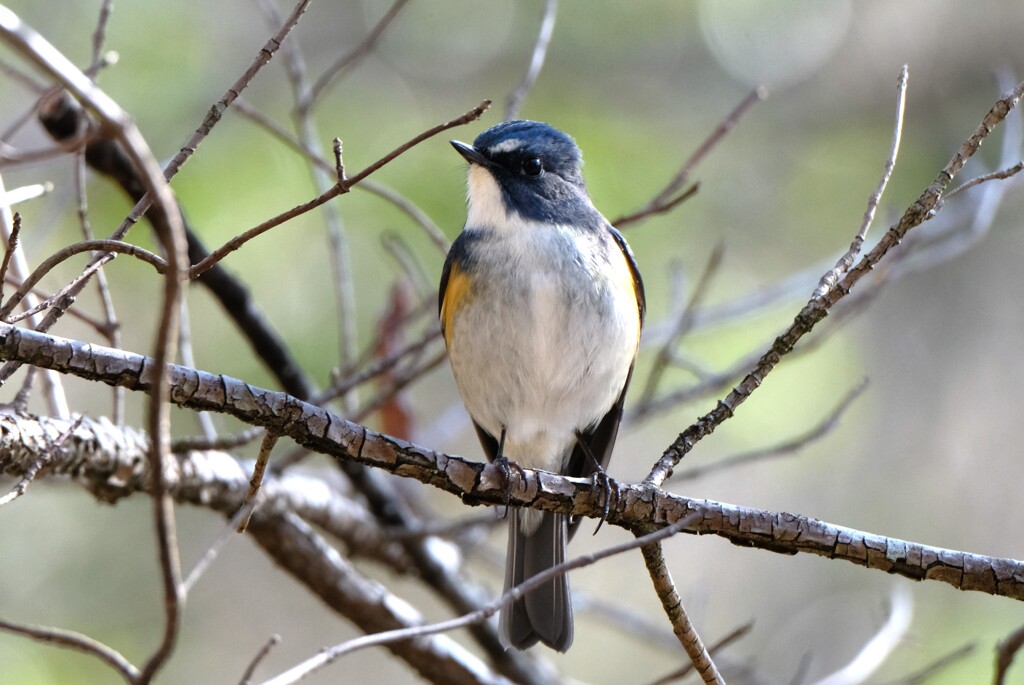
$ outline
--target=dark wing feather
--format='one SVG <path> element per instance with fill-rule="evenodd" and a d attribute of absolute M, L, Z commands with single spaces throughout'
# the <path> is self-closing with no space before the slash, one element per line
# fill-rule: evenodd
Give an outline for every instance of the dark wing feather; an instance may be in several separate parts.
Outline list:
<path fill-rule="evenodd" d="M 497 455 L 499 445 L 497 438 L 493 436 L 473 420 L 472 422 L 484 451 L 488 461 L 493 461 Z"/>
<path fill-rule="evenodd" d="M 450 249 L 446 257 L 443 267 L 439 286 L 438 299 L 438 314 L 441 314 L 444 304 L 444 300 L 450 277 L 453 263 L 457 258 L 454 246 Z M 443 322 L 442 320 L 442 333 L 443 331 Z"/>

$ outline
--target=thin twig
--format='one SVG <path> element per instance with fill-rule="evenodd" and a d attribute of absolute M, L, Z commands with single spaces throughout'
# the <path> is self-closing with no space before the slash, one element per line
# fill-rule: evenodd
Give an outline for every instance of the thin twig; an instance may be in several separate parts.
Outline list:
<path fill-rule="evenodd" d="M 352 417 L 357 422 L 362 422 L 389 402 L 400 392 L 425 374 L 443 363 L 448 355 L 442 350 L 435 355 L 403 372 L 395 375 L 384 389 L 356 410 Z"/>
<path fill-rule="evenodd" d="M 209 134 L 235 100 L 272 58 L 304 13 L 311 0 L 298 0 L 292 12 L 275 35 L 271 37 L 259 51 L 253 62 L 239 78 L 227 90 L 221 98 L 209 110 L 197 129 L 164 169 L 164 176 L 168 181 L 173 177 L 195 152 L 200 144 Z M 115 240 L 122 238 L 127 232 L 147 211 L 151 203 L 151 197 L 147 194 L 139 200 L 112 236 Z"/>
<path fill-rule="evenodd" d="M 268 655 L 272 649 L 278 645 L 281 641 L 280 635 L 274 634 L 269 638 L 254 656 L 245 669 L 239 682 L 239 685 L 250 685 L 255 670 L 258 666 Z"/>
<path fill-rule="evenodd" d="M 343 159 L 343 142 L 339 137 L 335 137 L 332 142 L 332 149 L 334 154 L 335 164 L 335 169 L 334 169 L 336 178 L 339 182 L 343 182 L 346 178 L 346 174 Z M 319 158 L 314 156 L 315 160 L 319 161 Z"/>
<path fill-rule="evenodd" d="M 0 619 L 0 629 L 28 637 L 38 642 L 53 644 L 72 649 L 98 658 L 115 670 L 130 685 L 135 685 L 140 674 L 139 670 L 120 653 L 108 646 L 80 633 L 56 628 L 19 624 Z"/>
<path fill-rule="evenodd" d="M 95 77 L 104 62 L 102 55 L 103 47 L 106 36 L 106 30 L 111 13 L 113 0 L 103 0 L 98 18 L 96 27 L 93 33 L 92 42 L 92 54 L 90 66 L 86 70 L 86 74 L 91 77 Z"/>
<path fill-rule="evenodd" d="M 281 434 L 271 431 L 267 431 L 263 438 L 258 456 L 255 463 L 248 491 L 244 497 L 240 508 L 244 513 L 236 529 L 238 533 L 244 533 L 248 525 L 253 511 L 256 505 L 256 500 L 271 453 Z"/>
<path fill-rule="evenodd" d="M 5 282 L 12 255 L 16 252 L 18 248 L 21 226 L 21 217 L 20 213 L 14 212 L 10 233 L 9 233 L 2 260 L 0 263 L 0 284 Z M 3 304 L 3 290 L 0 286 L 0 304 Z"/>
<path fill-rule="evenodd" d="M 717 471 L 733 468 L 737 466 L 793 454 L 831 433 L 838 424 L 841 418 L 868 386 L 868 382 L 866 378 L 849 391 L 822 421 L 805 433 L 776 445 L 720 459 L 705 465 L 699 465 L 675 474 L 668 480 L 674 482 L 696 479 Z"/>
<path fill-rule="evenodd" d="M 53 191 L 53 185 L 49 182 L 45 183 L 40 183 L 24 185 L 4 193 L 0 200 L 4 205 L 11 206 L 33 199 L 38 198 Z"/>
<path fill-rule="evenodd" d="M 674 206 L 696 191 L 696 187 L 692 187 L 677 197 L 673 197 L 688 183 L 690 176 L 699 163 L 725 138 L 747 111 L 767 97 L 768 91 L 762 86 L 753 90 L 731 111 L 685 161 L 672 179 L 665 185 L 663 189 L 642 208 L 632 213 L 615 219 L 612 224 L 620 228 L 628 224 L 636 222 L 651 215 L 663 212 L 667 206 Z"/>
<path fill-rule="evenodd" d="M 644 545 L 641 549 L 648 572 L 660 601 L 679 641 L 704 683 L 712 685 L 726 685 L 724 681 L 688 615 L 683 605 L 665 561 L 661 545 L 657 543 Z"/>
<path fill-rule="evenodd" d="M 352 177 L 336 184 L 326 192 L 315 198 L 278 215 L 240 234 L 212 252 L 207 258 L 194 265 L 190 271 L 190 277 L 195 278 L 228 255 L 249 241 L 267 231 L 291 219 L 310 211 L 347 192 L 354 186 L 373 173 L 420 143 L 441 132 L 476 120 L 490 107 L 490 100 L 485 100 L 481 104 L 462 115 L 425 131 L 397 147 Z"/>
<path fill-rule="evenodd" d="M 506 100 L 504 119 L 509 120 L 517 118 L 525 97 L 533 86 L 543 68 L 555 25 L 557 14 L 558 0 L 546 0 L 540 27 L 534 46 L 528 68 L 522 80 L 509 94 Z"/>
<path fill-rule="evenodd" d="M 166 260 L 154 253 L 132 244 L 115 240 L 94 239 L 81 241 L 63 248 L 52 254 L 24 279 L 18 289 L 0 310 L 0 318 L 7 320 L 13 310 L 39 281 L 56 266 L 73 256 L 85 252 L 104 252 L 124 254 L 134 257 L 151 265 L 161 274 L 166 274 L 168 265 Z M 49 299 L 53 300 L 61 294 L 69 291 L 76 282 L 100 268 L 103 265 L 93 262 L 82 275 Z"/>
<path fill-rule="evenodd" d="M 976 648 L 976 644 L 970 643 L 964 645 L 941 657 L 917 671 L 896 680 L 887 682 L 883 685 L 920 685 L 930 680 L 933 676 L 957 662 L 971 655 Z"/>
<path fill-rule="evenodd" d="M 293 683 L 325 667 L 343 656 L 361 649 L 456 630 L 485 620 L 496 613 L 504 606 L 522 597 L 531 590 L 554 578 L 576 569 L 592 565 L 606 558 L 659 542 L 680 532 L 695 520 L 697 516 L 689 515 L 669 526 L 626 542 L 555 565 L 531 577 L 482 608 L 453 619 L 432 624 L 382 632 L 357 638 L 322 650 L 316 655 L 271 679 L 264 682 L 263 685 L 284 685 Z"/>
<path fill-rule="evenodd" d="M 897 586 L 892 593 L 889 615 L 885 623 L 849 663 L 841 669 L 817 681 L 814 685 L 846 685 L 866 682 L 899 644 L 910 627 L 913 613 L 913 603 L 909 592 L 902 586 Z"/>
<path fill-rule="evenodd" d="M 1007 636 L 1006 638 L 999 642 L 996 648 L 996 665 L 994 679 L 994 685 L 1004 685 L 1007 673 L 1017 654 L 1024 645 L 1024 625 L 1022 625 Z"/>
<path fill-rule="evenodd" d="M 0 60 L 0 72 L 13 80 L 22 84 L 26 89 L 35 94 L 42 94 L 48 89 L 47 85 L 38 81 L 32 76 L 14 66 Z M 10 138 L 12 132 L 9 130 L 4 132 L 3 139 L 5 140 Z M 30 111 L 26 118 L 31 118 L 34 114 Z"/>
<path fill-rule="evenodd" d="M 318 77 L 308 91 L 308 95 L 300 104 L 303 109 L 308 110 L 312 108 L 315 103 L 326 91 L 331 84 L 343 74 L 354 66 L 372 51 L 384 33 L 409 0 L 396 0 L 385 14 L 371 30 L 360 44 L 354 49 L 341 57 Z"/>
<path fill-rule="evenodd" d="M 434 309 L 433 305 L 436 301 L 436 286 L 427 274 L 424 266 L 417 258 L 414 251 L 405 239 L 396 233 L 385 231 L 381 236 L 380 241 L 383 249 L 398 267 L 401 280 L 414 294 L 416 298 L 421 300 L 432 313 Z M 417 313 L 417 308 L 414 304 L 412 314 L 405 316 L 405 323 L 416 319 Z"/>
<path fill-rule="evenodd" d="M 238 528 L 247 521 L 252 512 L 251 508 L 243 506 L 238 508 L 210 546 L 205 551 L 182 582 L 183 591 L 187 596 L 201 578 L 212 565 L 226 545 L 231 541 L 237 538 Z"/>
<path fill-rule="evenodd" d="M 862 223 L 849 248 L 832 269 L 824 274 L 812 295 L 812 299 L 820 299 L 847 272 L 860 252 L 880 201 L 894 169 L 902 135 L 908 78 L 908 66 L 904 65 L 899 74 L 897 84 L 897 103 L 893 134 L 889 153 L 884 165 L 883 173 L 874 192 L 869 197 Z"/>
<path fill-rule="evenodd" d="M 962 192 L 981 184 L 994 180 L 1001 180 L 1010 178 L 1024 170 L 1024 162 L 1019 162 L 1011 167 L 979 176 L 965 183 L 946 193 L 944 197 L 944 201 L 948 201 L 949 199 Z"/>
<path fill-rule="evenodd" d="M 754 623 L 750 622 L 735 629 L 711 645 L 708 650 L 711 654 L 715 654 L 747 635 L 752 630 Z M 694 670 L 694 663 L 688 663 L 675 671 L 653 681 L 650 685 L 668 685 L 676 681 L 681 680 Z"/>
<path fill-rule="evenodd" d="M 265 429 L 257 427 L 253 427 L 232 435 L 188 437 L 179 439 L 172 443 L 171 448 L 172 453 L 182 453 L 188 451 L 196 451 L 219 450 L 223 451 L 232 450 L 250 443 L 262 437 Z"/>
<path fill-rule="evenodd" d="M 236 110 L 245 117 L 264 129 L 274 137 L 305 157 L 311 162 L 326 171 L 332 171 L 340 181 L 346 180 L 344 167 L 340 160 L 341 140 L 336 138 L 335 163 L 333 167 L 315 151 L 304 146 L 302 142 L 264 114 L 240 98 L 235 104 Z M 429 217 L 425 212 L 399 193 L 383 185 L 366 179 L 356 187 L 382 198 L 391 203 L 403 212 L 422 228 L 430 240 L 445 255 L 450 247 L 450 242 L 441 229 Z"/>
<path fill-rule="evenodd" d="M 36 366 L 29 366 L 22 384 L 11 403 L 11 408 L 16 412 L 23 413 L 27 411 L 28 404 L 36 376 L 39 370 Z"/>
<path fill-rule="evenodd" d="M 355 357 L 357 342 L 357 306 L 354 277 L 349 239 L 339 210 L 334 204 L 327 204 L 324 209 L 323 219 L 329 244 L 329 253 L 335 305 L 339 364 L 346 365 Z M 282 56 L 295 105 L 292 113 L 298 138 L 304 148 L 311 149 L 320 138 L 316 122 L 307 104 L 310 89 L 304 57 L 295 39 L 283 46 Z M 341 183 L 336 172 L 328 172 L 314 164 L 309 167 L 315 193 L 322 194 L 329 190 L 335 183 Z M 281 21 L 275 2 L 270 0 L 258 0 L 258 4 L 269 22 Z M 355 396 L 346 396 L 343 400 L 346 411 L 354 406 Z M 341 142 L 336 140 L 340 167 Z"/>
<path fill-rule="evenodd" d="M 442 520 L 423 523 L 416 527 L 386 528 L 383 532 L 387 539 L 398 541 L 435 537 L 444 539 L 458 537 L 464 534 L 468 530 L 480 527 L 492 527 L 502 520 L 492 512 L 463 517 L 452 520 Z"/>
<path fill-rule="evenodd" d="M 704 300 L 713 277 L 721 264 L 724 253 L 724 243 L 718 242 L 712 251 L 689 299 L 673 322 L 668 336 L 656 355 L 639 401 L 640 406 L 648 404 L 653 397 L 662 376 L 669 366 L 673 358 L 672 349 L 677 343 L 691 328 L 694 318 L 694 312 L 698 304 Z"/>
<path fill-rule="evenodd" d="M 121 331 L 105 271 L 101 269 L 97 273 L 97 288 L 105 320 L 102 331 L 111 347 L 118 348 L 122 346 Z M 86 156 L 84 149 L 75 153 L 74 182 L 77 199 L 77 214 L 83 239 L 90 240 L 94 238 L 88 214 L 88 201 L 86 189 Z M 113 392 L 113 402 L 111 417 L 115 425 L 121 426 L 124 422 L 126 390 L 122 387 L 114 387 Z M 111 2 L 106 0 L 104 6 L 108 12 Z M 101 24 L 105 21 L 101 15 Z"/>

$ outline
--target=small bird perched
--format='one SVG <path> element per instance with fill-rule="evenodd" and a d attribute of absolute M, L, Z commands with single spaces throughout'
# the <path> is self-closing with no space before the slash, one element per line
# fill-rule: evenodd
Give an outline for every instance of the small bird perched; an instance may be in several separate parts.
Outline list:
<path fill-rule="evenodd" d="M 581 172 L 582 156 L 572 137 L 544 123 L 518 120 L 500 123 L 479 135 L 471 146 L 454 140 L 450 142 L 468 162 L 468 217 L 444 264 L 439 293 L 440 322 L 455 381 L 487 456 L 492 461 L 508 459 L 522 467 L 582 478 L 603 471 L 612 451 L 639 342 L 645 307 L 643 284 L 632 253 L 622 235 L 592 206 Z M 568 577 L 564 574 L 525 595 L 501 612 L 500 633 L 504 646 L 525 649 L 540 641 L 557 651 L 567 651 L 574 637 Z M 517 508 L 511 510 L 505 591 L 564 560 L 566 543 L 579 524 L 562 514 Z"/>

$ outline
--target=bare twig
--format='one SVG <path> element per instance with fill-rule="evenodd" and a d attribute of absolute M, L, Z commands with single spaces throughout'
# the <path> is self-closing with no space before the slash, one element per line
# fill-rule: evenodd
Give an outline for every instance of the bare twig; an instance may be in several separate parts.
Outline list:
<path fill-rule="evenodd" d="M 891 598 L 891 603 L 888 620 L 858 653 L 851 662 L 839 670 L 816 682 L 815 685 L 853 685 L 866 682 L 888 657 L 900 642 L 911 625 L 913 610 L 912 600 L 908 591 L 899 585 L 894 591 Z"/>
<path fill-rule="evenodd" d="M 270 455 L 280 436 L 279 434 L 268 430 L 264 435 L 258 456 L 254 466 L 249 488 L 244 498 L 240 509 L 244 512 L 237 528 L 237 533 L 244 533 L 248 525 L 252 512 L 256 505 L 256 500 L 264 475 Z"/>
<path fill-rule="evenodd" d="M 90 66 L 85 72 L 89 77 L 94 77 L 104 63 L 102 52 L 106 36 L 106 29 L 112 11 L 113 0 L 103 0 L 96 26 L 93 33 L 92 42 L 92 54 Z"/>
<path fill-rule="evenodd" d="M 40 197 L 53 191 L 53 187 L 51 183 L 47 182 L 46 183 L 28 184 L 5 192 L 0 198 L 0 204 L 11 206 L 33 199 Z"/>
<path fill-rule="evenodd" d="M 275 122 L 240 98 L 235 104 L 236 110 L 245 117 L 264 129 L 273 136 L 325 171 L 332 171 L 341 182 L 347 180 L 341 158 L 341 140 L 336 138 L 335 163 L 333 167 L 314 150 L 309 148 Z M 424 230 L 431 242 L 437 246 L 441 252 L 446 254 L 451 243 L 443 232 L 429 217 L 425 212 L 399 193 L 378 183 L 365 179 L 357 188 L 378 196 L 391 203 L 407 215 Z"/>
<path fill-rule="evenodd" d="M 678 533 L 696 518 L 691 515 L 659 530 L 623 543 L 555 565 L 531 577 L 482 608 L 457 618 L 432 624 L 383 632 L 354 639 L 320 651 L 319 653 L 285 672 L 263 683 L 263 685 L 285 685 L 296 682 L 334 662 L 341 657 L 362 649 L 455 630 L 483 621 L 496 613 L 504 606 L 520 598 L 527 592 L 554 578 L 576 569 L 592 565 L 606 558 L 659 542 Z"/>
<path fill-rule="evenodd" d="M 887 682 L 883 685 L 920 685 L 930 680 L 933 676 L 957 662 L 971 655 L 976 648 L 976 644 L 966 644 L 939 658 L 917 671 L 896 680 Z"/>
<path fill-rule="evenodd" d="M 446 538 L 454 538 L 462 535 L 468 530 L 480 527 L 492 527 L 502 520 L 489 511 L 488 513 L 462 517 L 452 520 L 441 520 L 424 523 L 416 527 L 404 527 L 396 529 L 387 529 L 383 532 L 389 539 L 400 541 L 429 537 Z"/>
<path fill-rule="evenodd" d="M 101 268 L 97 274 L 97 288 L 105 320 L 102 331 L 110 345 L 115 348 L 120 348 L 122 344 L 121 332 L 105 272 Z M 86 186 L 86 157 L 84 149 L 75 154 L 74 175 L 74 182 L 77 198 L 77 213 L 82 234 L 86 241 L 94 238 L 89 219 Z M 124 425 L 125 389 L 116 386 L 113 390 L 113 402 L 111 417 L 116 425 Z M 109 12 L 111 1 L 104 2 L 104 8 Z M 105 18 L 101 17 L 101 25 L 105 23 Z"/>
<path fill-rule="evenodd" d="M 1011 167 L 979 176 L 961 185 L 946 193 L 944 197 L 944 201 L 949 201 L 949 199 L 962 192 L 981 184 L 994 180 L 1001 180 L 1010 178 L 1024 170 L 1024 162 L 1019 162 Z"/>
<path fill-rule="evenodd" d="M 894 169 L 899 149 L 902 134 L 908 76 L 908 66 L 904 65 L 900 72 L 897 83 L 897 104 L 893 135 L 889 154 L 885 162 L 883 173 L 875 190 L 869 198 L 861 226 L 847 251 L 839 260 L 834 267 L 823 276 L 813 294 L 811 299 L 820 299 L 849 269 L 860 252 L 879 203 Z"/>
<path fill-rule="evenodd" d="M 308 91 L 308 95 L 300 104 L 301 109 L 310 110 L 318 98 L 323 95 L 331 84 L 371 52 L 392 22 L 409 0 L 396 0 L 385 14 L 371 30 L 360 44 L 347 54 L 342 56 L 319 76 Z"/>
<path fill-rule="evenodd" d="M 703 477 L 710 473 L 750 463 L 793 454 L 832 432 L 838 424 L 840 419 L 867 387 L 868 383 L 866 378 L 846 394 L 827 416 L 813 428 L 794 438 L 780 444 L 720 459 L 705 465 L 699 465 L 674 474 L 669 480 L 675 482 Z"/>
<path fill-rule="evenodd" d="M 15 412 L 22 413 L 26 412 L 34 381 L 39 369 L 34 366 L 29 366 L 22 384 L 11 403 L 11 407 Z"/>
<path fill-rule="evenodd" d="M 98 658 L 115 670 L 128 684 L 133 685 L 138 681 L 140 671 L 122 655 L 114 649 L 87 636 L 76 632 L 49 627 L 23 625 L 0 619 L 0 630 L 25 636 L 38 642 L 53 644 L 78 651 Z"/>
<path fill-rule="evenodd" d="M 709 647 L 708 652 L 715 654 L 747 635 L 753 629 L 753 622 L 740 626 L 723 637 Z M 652 682 L 651 685 L 669 685 L 674 682 L 681 680 L 694 670 L 694 664 L 691 662 L 673 672 L 666 675 Z"/>
<path fill-rule="evenodd" d="M 704 683 L 718 685 L 726 684 L 692 623 L 683 605 L 665 561 L 660 544 L 647 544 L 640 549 L 656 592 L 676 635 L 695 669 L 701 677 Z"/>
<path fill-rule="evenodd" d="M 198 451 L 207 450 L 231 450 L 250 443 L 262 437 L 265 429 L 259 428 L 251 428 L 232 435 L 210 436 L 180 438 L 171 444 L 171 452 L 178 453 L 194 450 Z"/>
<path fill-rule="evenodd" d="M 281 638 L 278 634 L 273 634 L 254 656 L 244 671 L 238 685 L 249 685 L 255 670 L 263 659 L 269 654 L 271 650 L 281 642 Z"/>
<path fill-rule="evenodd" d="M 40 280 L 55 267 L 72 256 L 86 252 L 94 252 L 99 251 L 124 254 L 134 257 L 151 265 L 161 274 L 167 274 L 167 261 L 154 253 L 132 244 L 114 240 L 93 240 L 81 241 L 58 250 L 45 259 L 33 272 L 23 279 L 22 284 L 0 310 L 0 318 L 8 320 L 13 310 Z M 53 301 L 65 293 L 69 292 L 75 284 L 100 268 L 103 265 L 93 262 L 82 275 L 78 276 L 74 281 L 49 299 Z M 38 310 L 38 305 L 29 311 Z M 19 318 L 25 318 L 24 312 Z"/>
<path fill-rule="evenodd" d="M 38 81 L 32 76 L 17 68 L 5 62 L 0 61 L 0 72 L 15 81 L 20 83 L 29 91 L 36 94 L 41 94 L 47 90 L 47 85 Z M 10 129 L 4 132 L 2 139 L 7 140 L 11 135 L 12 131 Z M 32 114 L 31 109 L 25 119 L 31 118 Z"/>
<path fill-rule="evenodd" d="M 243 523 L 247 523 L 253 509 L 243 506 L 238 508 L 212 544 L 208 547 L 189 573 L 182 583 L 183 591 L 187 597 L 196 584 L 212 565 L 226 545 L 232 540 L 237 538 L 238 529 Z"/>
<path fill-rule="evenodd" d="M 639 401 L 640 407 L 648 404 L 653 397 L 659 382 L 672 361 L 673 355 L 673 348 L 677 343 L 691 328 L 693 321 L 693 313 L 698 305 L 705 297 L 714 275 L 720 266 L 724 252 L 723 244 L 719 242 L 713 250 L 688 300 L 673 322 L 669 334 L 655 356 L 652 366 Z"/>
<path fill-rule="evenodd" d="M 461 116 L 429 129 L 400 145 L 352 177 L 336 184 L 326 192 L 315 198 L 278 215 L 235 237 L 211 253 L 207 258 L 191 267 L 190 277 L 195 278 L 232 252 L 238 249 L 248 241 L 285 222 L 318 207 L 340 195 L 348 192 L 351 188 L 376 171 L 421 142 L 448 129 L 463 125 L 479 118 L 490 107 L 490 101 L 486 100 L 479 105 Z"/>
<path fill-rule="evenodd" d="M 756 104 L 764 100 L 768 94 L 767 88 L 759 87 L 749 93 L 718 125 L 715 129 L 684 162 L 674 177 L 667 183 L 663 189 L 642 208 L 630 214 L 621 216 L 611 223 L 620 228 L 673 207 L 696 191 L 696 185 L 675 197 L 688 182 L 691 174 L 696 167 L 725 137 L 735 126 L 743 115 Z"/>
<path fill-rule="evenodd" d="M 323 219 L 329 244 L 329 252 L 335 304 L 339 364 L 346 365 L 353 359 L 356 352 L 357 328 L 355 286 L 349 239 L 339 210 L 335 205 L 329 204 L 324 207 Z M 294 102 L 293 115 L 298 138 L 305 148 L 311 149 L 320 138 L 316 123 L 308 106 L 310 90 L 304 58 L 296 39 L 284 46 L 282 55 Z M 341 141 L 336 138 L 335 148 L 338 158 L 338 172 L 328 172 L 314 164 L 309 167 L 315 193 L 324 194 L 333 184 L 342 182 L 339 177 L 344 175 L 344 168 L 341 162 Z M 258 5 L 270 22 L 280 21 L 276 4 L 270 0 L 258 0 Z M 355 396 L 347 396 L 343 399 L 345 408 L 349 410 L 354 406 Z"/>
<path fill-rule="evenodd" d="M 169 181 L 195 152 L 199 145 L 209 134 L 235 100 L 262 69 L 272 58 L 304 13 L 311 0 L 298 0 L 292 12 L 275 35 L 261 48 L 253 62 L 239 78 L 230 86 L 222 97 L 210 109 L 197 129 L 163 171 L 165 178 Z M 120 239 L 145 214 L 153 199 L 147 194 L 139 200 L 111 238 Z"/>
<path fill-rule="evenodd" d="M 18 248 L 21 225 L 21 214 L 14 212 L 10 232 L 7 238 L 6 244 L 2 260 L 0 263 L 0 284 L 6 281 L 7 272 L 9 267 L 12 256 Z M 2 287 L 0 287 L 0 304 L 4 301 Z"/>
<path fill-rule="evenodd" d="M 509 120 L 517 118 L 523 102 L 526 96 L 536 81 L 543 67 L 553 32 L 557 16 L 558 0 L 546 0 L 539 31 L 532 53 L 529 66 L 520 83 L 507 95 L 504 119 Z"/>
<path fill-rule="evenodd" d="M 996 648 L 996 660 L 994 680 L 994 685 L 1003 685 L 1008 671 L 1018 653 L 1024 645 L 1024 624 L 1011 633 L 1003 640 L 999 642 Z"/>

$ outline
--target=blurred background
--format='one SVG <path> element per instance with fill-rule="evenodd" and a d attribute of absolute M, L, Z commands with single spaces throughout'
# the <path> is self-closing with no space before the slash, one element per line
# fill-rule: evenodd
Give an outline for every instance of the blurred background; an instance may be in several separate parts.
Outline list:
<path fill-rule="evenodd" d="M 647 285 L 649 333 L 627 408 L 637 401 L 666 322 L 680 311 L 717 246 L 724 255 L 701 305 L 708 310 L 801 278 L 772 304 L 721 324 L 699 323 L 678 348 L 694 366 L 717 371 L 766 346 L 802 306 L 819 276 L 850 245 L 893 138 L 897 75 L 905 63 L 910 74 L 902 149 L 868 245 L 912 202 L 975 127 L 1007 84 L 1024 78 L 1024 4 L 994 0 L 838 1 L 563 2 L 543 70 L 519 113 L 571 132 L 583 150 L 589 193 L 610 219 L 643 206 L 742 98 L 759 84 L 770 91 L 695 171 L 700 192 L 673 212 L 627 229 Z M 807 516 L 875 533 L 998 557 L 1024 557 L 1021 440 L 1024 314 L 1016 278 L 1024 249 L 1021 183 L 1011 180 L 998 207 L 986 196 L 992 183 L 962 194 L 920 232 L 958 231 L 944 252 L 912 270 L 892 270 L 885 288 L 816 349 L 785 362 L 731 419 L 689 455 L 681 470 L 793 439 L 819 425 L 850 390 L 867 378 L 867 389 L 827 436 L 786 455 L 672 484 L 680 494 Z M 849 662 L 885 621 L 893 592 L 908 591 L 914 611 L 910 629 L 870 682 L 895 682 L 969 643 L 976 649 L 928 683 L 986 682 L 991 678 L 994 645 L 1023 621 L 1019 603 L 804 555 L 789 557 L 735 547 L 720 538 L 679 536 L 664 547 L 692 619 L 709 643 L 750 620 L 753 631 L 722 656 L 722 667 L 747 667 L 762 683 L 812 682 Z M 327 89 L 315 112 L 319 151 L 330 160 L 331 138 L 341 137 L 350 175 L 407 139 L 490 98 L 496 103 L 481 121 L 429 140 L 372 176 L 419 206 L 452 239 L 464 221 L 464 165 L 446 139 L 470 140 L 503 117 L 504 103 L 528 66 L 545 4 L 411 0 L 368 56 Z M 0 617 L 84 631 L 138 660 L 160 636 L 163 616 L 147 498 L 135 497 L 109 508 L 68 483 L 42 481 L 0 512 Z M 99 75 L 100 85 L 133 116 L 159 158 L 170 159 L 274 32 L 254 1 L 115 2 L 104 46 L 119 58 Z M 233 683 L 270 633 L 283 636 L 260 673 L 271 674 L 355 633 L 239 535 L 191 594 L 177 651 L 161 683 Z M 195 227 L 209 247 L 316 195 L 305 161 L 251 121 L 229 112 L 172 184 Z M 682 663 L 638 554 L 630 554 L 572 574 L 579 609 L 575 646 L 566 656 L 546 654 L 566 676 L 595 684 L 649 681 Z M 281 226 L 230 256 L 224 266 L 241 277 L 316 382 L 324 386 L 339 363 L 339 339 L 322 211 Z M 358 298 L 354 329 L 359 350 L 373 339 L 393 282 L 409 274 L 381 245 L 386 238 L 409 246 L 429 299 L 445 256 L 406 215 L 373 194 L 354 191 L 336 201 Z M 6 186 L 51 181 L 54 193 L 21 207 L 29 258 L 39 259 L 78 236 L 70 157 L 4 167 Z M 313 76 L 354 48 L 392 4 L 388 1 L 314 2 L 292 35 Z M 450 453 L 481 456 L 445 363 L 407 390 L 412 440 Z M 0 633 L 0 683 L 115 682 L 116 676 L 93 659 Z M 624 426 L 609 472 L 616 479 L 638 481 L 677 434 L 716 403 L 711 395 Z M 196 366 L 274 387 L 203 289 L 189 293 Z M 146 266 L 120 258 L 107 270 L 129 351 L 150 352 L 160 285 Z M 64 4 L 19 0 L 9 6 L 80 66 L 88 62 L 100 0 Z M 377 650 L 358 653 L 307 682 L 419 682 L 406 667 Z M 244 92 L 246 102 L 286 128 L 291 128 L 291 89 L 279 55 Z M 185 568 L 193 564 L 222 529 L 224 520 L 206 510 L 178 508 Z M 89 177 L 90 218 L 97 235 L 110 234 L 131 207 L 105 178 Z M 0 78 L 0 127 L 7 128 L 29 109 L 36 96 L 9 75 Z M 505 529 L 498 525 L 473 564 L 481 583 L 499 590 Z M 97 418 L 110 411 L 107 389 L 69 378 L 71 408 Z M 1004 131 L 997 131 L 962 176 L 962 181 L 998 168 Z M 447 615 L 416 583 L 380 579 L 435 619 Z M 571 555 L 627 540 L 626 532 L 607 526 L 575 538 Z M 455 498 L 421 487 L 426 506 L 451 519 L 467 513 Z M 602 609 L 610 600 L 663 630 L 664 642 Z M 8 142 L 26 150 L 49 144 L 36 123 L 28 123 Z M 695 383 L 693 370 L 674 369 L 661 381 L 660 393 Z M 193 415 L 175 411 L 175 434 L 198 433 Z M 64 320 L 54 334 L 94 339 L 91 330 Z M 55 289 L 82 266 L 75 262 L 43 282 Z M 141 426 L 143 402 L 129 396 L 128 424 Z M 310 472 L 335 468 L 323 458 L 305 463 Z M 148 230 L 137 229 L 131 239 L 152 248 Z M 96 310 L 92 288 L 77 306 Z M 0 61 L 28 70 L 3 48 Z M 13 398 L 16 381 L 0 391 L 0 402 Z M 225 432 L 239 426 L 215 416 Z"/>

